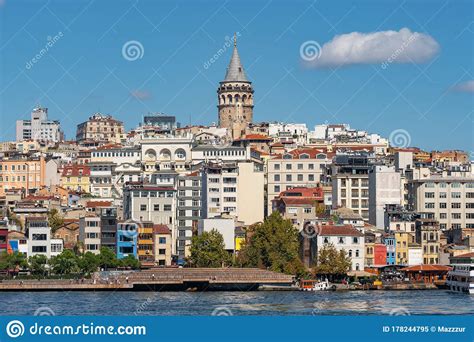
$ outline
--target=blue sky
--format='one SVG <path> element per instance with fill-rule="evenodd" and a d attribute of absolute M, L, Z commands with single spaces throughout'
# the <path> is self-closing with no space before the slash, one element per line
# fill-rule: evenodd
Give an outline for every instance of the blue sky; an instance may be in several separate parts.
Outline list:
<path fill-rule="evenodd" d="M 0 140 L 15 139 L 14 120 L 27 117 L 36 104 L 48 107 L 51 119 L 60 119 L 68 138 L 74 138 L 76 125 L 96 111 L 112 115 L 124 121 L 128 129 L 136 126 L 147 112 L 162 112 L 175 115 L 182 124 L 208 124 L 217 121 L 216 92 L 218 82 L 223 79 L 231 54 L 231 48 L 209 63 L 235 31 L 239 32 L 239 50 L 242 61 L 255 90 L 254 121 L 274 121 L 305 122 L 310 128 L 319 123 L 343 123 L 388 137 L 395 129 L 404 129 L 410 134 L 411 145 L 429 149 L 462 149 L 474 152 L 474 101 L 472 89 L 474 50 L 474 3 L 470 1 L 220 1 L 108 1 L 80 0 L 44 1 L 0 0 Z M 143 48 L 139 59 L 123 58 L 122 47 L 129 41 L 137 41 Z M 301 56 L 301 47 L 308 42 L 316 42 L 317 59 L 309 62 Z M 401 41 L 401 31 L 418 38 L 396 53 Z M 388 52 L 395 57 L 388 64 L 385 56 Z M 49 41 L 48 52 L 40 54 Z M 386 38 L 387 31 L 396 33 Z"/>

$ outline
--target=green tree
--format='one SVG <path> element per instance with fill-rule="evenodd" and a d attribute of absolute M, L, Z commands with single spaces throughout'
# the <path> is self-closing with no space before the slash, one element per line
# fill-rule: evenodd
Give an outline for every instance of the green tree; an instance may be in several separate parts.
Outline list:
<path fill-rule="evenodd" d="M 48 212 L 48 221 L 50 228 L 51 226 L 52 233 L 53 233 L 64 224 L 64 219 L 63 217 L 55 207 Z"/>
<path fill-rule="evenodd" d="M 85 275 L 89 275 L 94 272 L 96 271 L 99 266 L 100 262 L 100 256 L 88 251 L 79 257 L 77 261 L 80 272 Z"/>
<path fill-rule="evenodd" d="M 8 254 L 5 250 L 0 256 L 0 268 L 1 270 L 14 271 L 17 269 L 23 268 L 27 268 L 28 264 L 25 256 L 23 253 L 15 252 L 11 254 Z"/>
<path fill-rule="evenodd" d="M 140 268 L 140 264 L 139 260 L 132 255 L 127 255 L 127 256 L 119 260 L 119 265 L 123 267 L 129 267 L 133 269 L 138 269 Z"/>
<path fill-rule="evenodd" d="M 324 245 L 319 251 L 317 263 L 314 269 L 315 274 L 330 275 L 344 275 L 350 270 L 351 266 L 351 259 L 347 255 L 347 253 L 343 250 L 338 251 L 333 244 Z"/>
<path fill-rule="evenodd" d="M 231 255 L 226 251 L 223 236 L 216 230 L 214 229 L 209 232 L 203 232 L 201 235 L 195 236 L 192 239 L 190 250 L 190 262 L 196 267 L 220 267 L 231 264 Z"/>
<path fill-rule="evenodd" d="M 283 219 L 279 212 L 274 212 L 263 222 L 250 227 L 247 232 L 249 237 L 247 242 L 243 247 L 239 253 L 238 262 L 241 266 L 252 267 L 266 268 L 274 271 L 301 276 L 306 273 L 304 266 L 299 258 L 299 247 L 298 230 L 292 225 L 291 221 Z"/>
<path fill-rule="evenodd" d="M 46 273 L 47 258 L 46 256 L 41 254 L 36 254 L 38 255 L 30 256 L 28 259 L 29 268 L 32 273 L 39 276 L 39 275 L 43 275 L 43 277 Z"/>
<path fill-rule="evenodd" d="M 66 249 L 62 253 L 57 256 L 51 258 L 49 262 L 51 266 L 54 273 L 57 274 L 69 274 L 74 273 L 78 270 L 77 259 L 76 255 L 70 250 Z"/>
<path fill-rule="evenodd" d="M 105 269 L 111 268 L 115 268 L 117 266 L 118 262 L 117 258 L 115 254 L 110 248 L 106 247 L 101 247 L 99 257 L 99 266 Z"/>

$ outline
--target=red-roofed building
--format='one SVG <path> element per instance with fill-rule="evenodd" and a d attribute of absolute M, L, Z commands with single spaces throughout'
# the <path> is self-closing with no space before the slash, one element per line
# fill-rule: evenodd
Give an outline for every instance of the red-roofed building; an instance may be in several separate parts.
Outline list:
<path fill-rule="evenodd" d="M 301 231 L 306 221 L 314 220 L 325 212 L 324 203 L 323 192 L 322 188 L 310 188 L 298 187 L 281 192 L 279 196 L 273 200 L 273 211 L 279 211 L 285 219 L 290 219 L 295 227 L 296 228 Z"/>
<path fill-rule="evenodd" d="M 233 145 L 245 147 L 249 146 L 257 151 L 261 152 L 270 153 L 270 146 L 273 141 L 272 138 L 265 135 L 259 134 L 248 134 L 238 139 L 234 140 Z"/>
<path fill-rule="evenodd" d="M 362 233 L 352 225 L 335 225 L 329 224 L 327 225 L 319 225 L 315 227 L 315 231 L 317 238 L 317 249 L 323 248 L 326 245 L 331 244 L 338 250 L 344 250 L 349 258 L 351 259 L 351 270 L 354 271 L 364 270 L 365 252 L 365 245 L 364 234 Z"/>
<path fill-rule="evenodd" d="M 69 190 L 73 190 L 73 191 L 89 193 L 90 189 L 90 183 L 89 179 L 90 175 L 90 168 L 86 165 L 71 164 L 69 165 L 65 165 L 62 170 L 60 182 L 61 186 Z"/>
<path fill-rule="evenodd" d="M 426 264 L 419 265 L 403 268 L 400 271 L 406 274 L 408 278 L 412 281 L 418 282 L 431 283 L 444 282 L 447 276 L 447 274 L 452 268 L 444 265 Z"/>

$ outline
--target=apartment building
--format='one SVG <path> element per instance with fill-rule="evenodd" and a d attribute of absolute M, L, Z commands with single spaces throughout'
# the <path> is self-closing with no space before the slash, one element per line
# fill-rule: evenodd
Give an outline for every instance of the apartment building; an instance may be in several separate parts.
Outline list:
<path fill-rule="evenodd" d="M 117 223 L 117 229 L 116 254 L 118 259 L 124 258 L 130 255 L 137 258 L 138 252 L 138 236 L 139 224 L 130 220 L 125 221 Z"/>
<path fill-rule="evenodd" d="M 90 193 L 90 184 L 89 180 L 90 174 L 90 168 L 86 165 L 69 164 L 63 167 L 61 174 L 60 183 L 62 187 L 71 190 L 79 192 Z"/>
<path fill-rule="evenodd" d="M 56 120 L 48 120 L 48 109 L 46 108 L 37 107 L 32 110 L 30 120 L 16 120 L 16 142 L 28 140 L 51 142 L 58 142 L 64 139 L 64 135 L 60 127 L 60 122 Z"/>
<path fill-rule="evenodd" d="M 184 136 L 166 135 L 161 135 L 163 136 L 151 137 L 142 136 L 139 142 L 141 147 L 141 160 L 144 167 L 144 175 L 149 175 L 157 171 L 168 171 L 173 170 L 179 173 L 187 172 L 191 163 L 191 149 L 193 142 L 192 136 L 188 135 Z"/>
<path fill-rule="evenodd" d="M 28 217 L 25 222 L 26 234 L 28 241 L 28 257 L 36 255 L 45 255 L 49 259 L 51 255 L 51 229 L 49 226 L 48 221 L 46 217 Z"/>
<path fill-rule="evenodd" d="M 333 193 L 332 197 L 333 209 L 344 207 L 349 208 L 361 216 L 365 221 L 369 221 L 369 178 L 368 174 L 371 167 L 368 154 L 360 153 L 362 154 L 346 154 L 338 155 L 334 158 L 332 168 L 332 189 Z"/>
<path fill-rule="evenodd" d="M 408 182 L 409 190 L 409 208 L 415 211 L 421 212 L 432 213 L 434 218 L 439 221 L 440 230 L 464 228 L 474 228 L 474 176 L 459 177 L 455 176 L 434 176 L 432 175 L 425 178 L 411 180 Z"/>
<path fill-rule="evenodd" d="M 116 245 L 117 223 L 117 208 L 112 206 L 98 207 L 100 218 L 100 242 L 101 246 L 107 247 L 116 252 Z"/>
<path fill-rule="evenodd" d="M 155 264 L 159 266 L 170 266 L 172 262 L 172 251 L 171 232 L 168 226 L 159 224 L 153 226 L 154 250 Z"/>
<path fill-rule="evenodd" d="M 264 209 L 264 178 L 263 165 L 259 163 L 248 161 L 249 162 L 215 163 L 209 163 L 203 166 L 202 173 L 202 218 L 210 218 L 227 214 L 238 217 L 239 221 L 243 222 L 247 225 L 263 221 Z"/>
<path fill-rule="evenodd" d="M 200 171 L 195 171 L 183 175 L 179 175 L 177 181 L 177 210 L 176 214 L 177 230 L 177 249 L 178 259 L 183 259 L 190 256 L 189 251 L 193 232 L 197 231 L 198 222 L 201 217 L 201 176 Z"/>
<path fill-rule="evenodd" d="M 421 247 L 422 252 L 423 264 L 439 264 L 440 242 L 440 234 L 441 236 L 440 226 L 437 220 L 430 218 L 424 217 L 416 220 L 416 241 Z"/>
<path fill-rule="evenodd" d="M 90 252 L 95 254 L 99 254 L 101 246 L 101 222 L 100 217 L 93 215 L 88 215 L 90 216 L 81 217 L 79 221 L 79 240 L 82 244 L 83 248 L 83 252 Z"/>
<path fill-rule="evenodd" d="M 266 208 L 268 216 L 272 211 L 272 200 L 276 197 L 283 191 L 296 187 L 315 187 L 320 185 L 323 167 L 331 163 L 327 155 L 322 149 L 306 148 L 301 148 L 290 151 L 274 157 L 268 160 L 266 177 L 267 179 L 267 191 Z"/>
<path fill-rule="evenodd" d="M 76 137 L 76 141 L 81 144 L 91 142 L 104 143 L 102 144 L 113 143 L 120 143 L 125 137 L 123 122 L 115 119 L 109 115 L 104 115 L 100 113 L 95 113 L 86 121 L 77 126 Z"/>
<path fill-rule="evenodd" d="M 154 226 L 153 222 L 145 222 L 147 221 L 138 223 L 137 247 L 137 251 L 138 259 L 143 265 L 154 265 L 155 260 L 154 237 Z"/>
<path fill-rule="evenodd" d="M 22 156 L 14 156 L 16 157 L 6 158 L 2 157 L 0 160 L 0 196 L 3 196 L 8 190 L 21 189 L 27 193 L 31 191 L 36 190 L 45 185 L 46 169 L 46 164 L 44 156 L 26 158 Z"/>
<path fill-rule="evenodd" d="M 142 183 L 135 184 L 131 183 L 124 187 L 124 196 L 123 201 L 124 219 L 136 222 L 150 221 L 156 224 L 165 224 L 171 229 L 172 235 L 172 253 L 176 254 L 176 191 L 174 186 L 162 186 L 154 184 Z"/>
<path fill-rule="evenodd" d="M 369 171 L 369 223 L 380 229 L 385 229 L 385 223 L 384 219 L 385 213 L 385 206 L 389 204 L 394 205 L 400 205 L 403 203 L 401 181 L 401 174 L 395 170 L 395 167 L 390 167 L 383 165 L 374 165 Z"/>
<path fill-rule="evenodd" d="M 357 229 L 350 225 L 320 225 L 317 230 L 317 246 L 318 250 L 325 245 L 331 244 L 338 250 L 345 250 L 348 256 L 351 260 L 351 270 L 354 271 L 364 270 L 365 254 L 364 235 Z"/>

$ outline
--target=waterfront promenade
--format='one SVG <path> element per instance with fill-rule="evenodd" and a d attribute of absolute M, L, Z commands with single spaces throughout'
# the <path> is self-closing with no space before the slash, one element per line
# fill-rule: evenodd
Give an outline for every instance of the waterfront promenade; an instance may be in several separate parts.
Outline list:
<path fill-rule="evenodd" d="M 95 273 L 91 279 L 60 279 L 24 280 L 16 279 L 0 281 L 0 291 L 50 291 L 54 290 L 81 291 L 135 290 L 137 291 L 158 290 L 242 290 L 257 289 L 260 285 L 269 284 L 290 285 L 293 281 L 293 276 L 270 271 L 253 268 L 156 268 L 142 271 Z"/>

